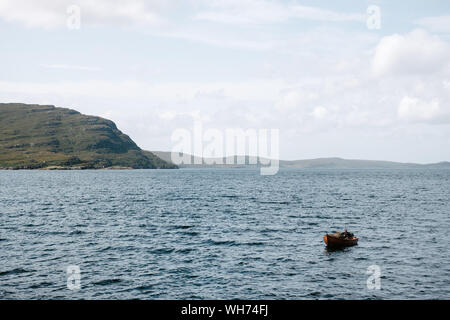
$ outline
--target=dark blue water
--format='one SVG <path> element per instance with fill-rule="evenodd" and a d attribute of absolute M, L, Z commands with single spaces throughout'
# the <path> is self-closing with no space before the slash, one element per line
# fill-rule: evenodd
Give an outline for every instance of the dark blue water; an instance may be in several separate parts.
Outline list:
<path fill-rule="evenodd" d="M 409 298 L 450 299 L 450 170 L 281 170 L 276 176 L 260 176 L 257 170 L 246 169 L 184 170 L 87 171 L 0 171 L 0 298 L 41 299 L 53 298 L 74 299 L 232 299 L 236 298 L 255 299 L 404 299 Z M 330 252 L 325 249 L 322 237 L 325 233 L 345 228 L 360 236 L 360 245 L 340 251 Z M 66 268 L 70 265 L 79 265 L 81 272 L 80 290 L 68 290 Z M 380 290 L 367 288 L 367 268 L 372 265 L 380 266 Z"/>

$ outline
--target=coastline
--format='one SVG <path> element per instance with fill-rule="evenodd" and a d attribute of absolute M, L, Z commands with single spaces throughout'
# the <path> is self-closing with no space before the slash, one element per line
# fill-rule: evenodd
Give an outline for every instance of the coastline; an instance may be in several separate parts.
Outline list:
<path fill-rule="evenodd" d="M 76 170 L 136 170 L 137 168 L 128 167 L 116 166 L 102 168 L 88 167 L 71 167 L 53 166 L 50 166 L 46 167 L 39 168 L 19 167 L 0 167 L 0 171 L 13 171 L 22 170 L 26 171 L 37 170 L 43 170 L 52 171 L 57 170 L 61 171 Z M 156 170 L 161 168 L 146 168 L 149 170 Z M 174 168 L 167 168 L 170 169 L 176 169 Z M 137 169 L 141 169 L 143 168 L 139 168 Z"/>

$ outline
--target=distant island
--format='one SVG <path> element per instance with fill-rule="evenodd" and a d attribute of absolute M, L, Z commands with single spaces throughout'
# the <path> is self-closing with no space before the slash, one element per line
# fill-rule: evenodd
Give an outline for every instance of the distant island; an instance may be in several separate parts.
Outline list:
<path fill-rule="evenodd" d="M 127 168 L 134 169 L 178 168 L 177 166 L 161 159 L 152 153 L 140 149 L 130 137 L 120 131 L 112 121 L 98 117 L 84 115 L 72 109 L 60 108 L 50 105 L 36 105 L 12 103 L 0 103 L 0 169 L 123 169 Z"/>
<path fill-rule="evenodd" d="M 279 168 L 312 169 L 399 169 L 438 168 L 446 168 L 450 169 L 450 162 L 444 162 L 429 164 L 403 163 L 387 161 L 365 160 L 345 159 L 334 157 L 329 158 L 324 158 L 300 160 L 279 160 Z M 185 154 L 191 159 L 189 164 L 179 164 L 179 168 L 260 168 L 261 164 L 250 164 L 255 162 L 259 163 L 255 157 L 243 156 L 234 156 L 227 158 L 201 158 L 191 155 Z M 167 162 L 171 163 L 171 152 L 161 151 L 152 151 L 152 153 Z M 228 162 L 234 164 L 226 164 L 228 159 L 231 159 Z M 238 157 L 242 164 L 239 164 Z M 216 162 L 215 165 L 210 163 Z M 223 164 L 216 164 L 220 162 Z"/>

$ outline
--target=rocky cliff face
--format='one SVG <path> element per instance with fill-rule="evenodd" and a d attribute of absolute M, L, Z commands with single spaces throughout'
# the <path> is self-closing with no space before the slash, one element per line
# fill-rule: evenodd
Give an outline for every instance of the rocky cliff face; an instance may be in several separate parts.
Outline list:
<path fill-rule="evenodd" d="M 0 104 L 0 167 L 6 168 L 29 169 L 54 167 L 59 168 L 99 168 L 118 167 L 141 168 L 172 168 L 177 167 L 160 159 L 151 153 L 147 153 L 140 149 L 130 137 L 120 131 L 112 121 L 98 117 L 84 115 L 74 110 L 52 106 L 17 104 Z"/>

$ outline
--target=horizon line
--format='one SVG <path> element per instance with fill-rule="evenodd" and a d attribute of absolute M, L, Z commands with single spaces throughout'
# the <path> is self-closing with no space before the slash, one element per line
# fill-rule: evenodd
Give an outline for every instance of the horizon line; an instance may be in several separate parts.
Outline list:
<path fill-rule="evenodd" d="M 354 158 L 345 158 L 337 156 L 330 156 L 328 157 L 322 157 L 308 158 L 288 160 L 279 158 L 278 161 L 291 162 L 299 161 L 320 160 L 330 160 L 332 159 L 350 161 L 357 161 L 380 162 L 384 162 L 400 164 L 413 165 L 428 165 L 435 164 L 450 163 L 449 159 L 435 162 L 419 163 L 421 162 L 408 162 L 389 160 L 360 159 Z M 194 154 L 181 152 L 171 151 L 151 150 L 147 150 L 143 149 L 141 150 L 148 151 L 154 153 L 172 153 L 172 152 L 184 154 L 195 157 L 205 159 L 215 159 L 235 157 L 253 157 L 274 160 L 269 158 L 260 157 L 257 155 L 238 155 L 236 154 L 228 156 L 207 157 L 199 156 Z"/>

